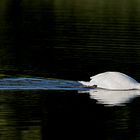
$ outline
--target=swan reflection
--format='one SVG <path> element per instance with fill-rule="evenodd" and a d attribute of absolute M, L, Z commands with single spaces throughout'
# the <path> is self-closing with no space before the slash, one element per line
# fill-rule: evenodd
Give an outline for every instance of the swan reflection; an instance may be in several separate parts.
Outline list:
<path fill-rule="evenodd" d="M 118 91 L 99 89 L 91 89 L 87 91 L 79 91 L 79 93 L 89 93 L 91 99 L 95 99 L 97 100 L 99 104 L 103 104 L 107 106 L 118 106 L 125 105 L 125 103 L 128 103 L 133 99 L 139 96 L 140 96 L 140 90 L 130 90 Z"/>

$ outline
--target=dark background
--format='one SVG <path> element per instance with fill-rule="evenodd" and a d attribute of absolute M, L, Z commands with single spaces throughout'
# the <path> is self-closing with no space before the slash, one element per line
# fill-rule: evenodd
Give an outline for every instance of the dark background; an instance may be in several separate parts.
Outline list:
<path fill-rule="evenodd" d="M 77 139 L 88 140 L 92 139 L 97 140 L 125 140 L 135 140 L 140 138 L 140 112 L 139 108 L 140 104 L 140 99 L 139 97 L 128 103 L 124 106 L 112 106 L 106 107 L 102 104 L 97 104 L 97 101 L 93 99 L 91 100 L 88 94 L 77 94 L 77 91 L 15 91 L 8 91 L 0 91 L 0 108 L 1 106 L 0 115 L 0 121 L 1 119 L 0 128 L 0 138 L 4 140 L 53 140 L 57 138 L 63 140 L 68 139 L 66 140 Z"/>
<path fill-rule="evenodd" d="M 140 19 L 140 0 L 116 0 L 118 1 L 110 0 L 73 0 L 69 1 L 63 0 L 1 0 L 0 3 L 0 73 L 16 75 L 17 74 L 34 75 L 48 77 L 78 80 L 88 80 L 91 75 L 106 71 L 118 71 L 123 72 L 133 77 L 138 80 L 140 80 L 139 68 L 140 68 Z"/>

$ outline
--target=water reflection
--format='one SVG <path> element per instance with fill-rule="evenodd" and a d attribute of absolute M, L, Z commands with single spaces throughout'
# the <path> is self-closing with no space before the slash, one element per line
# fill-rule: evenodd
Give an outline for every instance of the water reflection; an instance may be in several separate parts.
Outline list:
<path fill-rule="evenodd" d="M 113 139 L 118 140 L 124 140 L 122 139 L 132 140 L 136 138 L 139 138 L 140 126 L 139 118 L 140 114 L 139 109 L 138 110 L 140 99 L 138 98 L 132 102 L 132 103 L 125 106 L 105 107 L 101 104 L 97 104 L 95 99 L 90 100 L 92 99 L 90 99 L 88 94 L 77 94 L 77 91 L 51 91 L 53 92 L 48 92 L 47 96 L 43 96 L 43 115 L 42 120 L 43 118 L 43 124 L 42 129 L 43 131 L 42 136 L 43 134 L 43 139 L 49 139 L 51 140 L 56 138 L 60 139 L 65 140 L 65 139 L 69 140 L 74 139 L 86 139 L 88 140 L 92 138 L 96 140 L 102 139 L 103 140 Z"/>
<path fill-rule="evenodd" d="M 35 140 L 39 140 L 41 137 L 40 132 L 41 134 L 41 129 L 40 122 L 41 124 L 40 117 L 38 114 L 40 111 L 39 99 L 39 95 L 31 95 L 33 94 L 28 95 L 27 93 L 22 91 L 18 92 L 4 91 L 0 91 L 0 139 L 5 140 L 21 140 L 19 139 L 26 140 L 30 140 L 34 139 Z"/>
<path fill-rule="evenodd" d="M 54 90 L 49 91 L 49 90 L 44 91 L 40 90 L 35 91 L 25 91 L 23 90 L 19 91 L 15 91 L 1 90 L 0 93 L 0 139 L 5 140 L 51 140 L 56 138 L 63 140 L 79 139 L 83 138 L 88 140 L 92 138 L 96 140 L 103 139 L 101 140 L 106 140 L 110 139 L 119 140 L 128 139 L 126 140 L 140 139 L 140 120 L 139 122 L 140 113 L 139 109 L 140 103 L 140 98 L 136 98 L 130 103 L 125 106 L 113 106 L 107 107 L 101 104 L 97 104 L 97 100 L 90 98 L 89 94 L 79 94 L 76 90 L 72 91 L 68 90 Z"/>
<path fill-rule="evenodd" d="M 93 74 L 100 73 L 101 71 L 114 70 L 120 71 L 129 74 L 133 73 L 133 76 L 139 79 L 140 75 L 139 72 L 140 62 L 139 64 L 140 50 L 139 48 L 140 44 L 140 9 L 139 11 L 140 4 L 139 0 L 121 0 L 115 1 L 111 0 L 107 1 L 100 0 L 73 0 L 69 1 L 61 0 L 1 0 L 0 3 L 0 58 L 0 73 L 13 74 L 29 74 L 49 77 L 53 77 L 78 80 L 88 77 Z M 90 68 L 94 66 L 94 70 Z"/>
<path fill-rule="evenodd" d="M 136 97 L 140 96 L 140 90 L 128 90 L 118 91 L 99 89 L 90 89 L 92 90 L 84 91 L 79 91 L 79 93 L 88 93 L 90 94 L 90 98 L 92 99 L 96 99 L 97 100 L 99 104 L 109 105 L 112 106 L 119 105 L 123 105 L 130 102 L 130 101 Z"/>

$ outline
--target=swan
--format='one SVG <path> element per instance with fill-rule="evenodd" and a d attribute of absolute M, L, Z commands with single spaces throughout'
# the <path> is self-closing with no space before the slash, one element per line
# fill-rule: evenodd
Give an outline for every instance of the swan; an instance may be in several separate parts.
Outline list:
<path fill-rule="evenodd" d="M 101 73 L 91 77 L 89 78 L 92 79 L 88 82 L 83 81 L 79 81 L 80 83 L 86 87 L 90 87 L 97 88 L 95 87 L 99 88 L 111 90 L 125 90 L 140 89 L 140 83 L 138 82 L 134 79 L 127 75 L 120 72 L 103 72 L 105 73 Z"/>

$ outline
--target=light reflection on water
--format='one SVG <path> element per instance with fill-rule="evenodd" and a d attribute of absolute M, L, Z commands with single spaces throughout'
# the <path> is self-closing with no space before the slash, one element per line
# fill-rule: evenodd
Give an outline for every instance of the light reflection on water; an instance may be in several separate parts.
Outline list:
<path fill-rule="evenodd" d="M 95 99 L 97 100 L 99 104 L 103 104 L 107 106 L 114 106 L 118 105 L 116 106 L 125 105 L 127 103 L 131 102 L 131 100 L 135 98 L 140 96 L 140 90 L 123 90 L 121 91 L 120 89 L 120 91 L 100 89 L 89 89 L 91 90 L 83 91 L 79 91 L 79 93 L 89 93 L 91 99 Z"/>
<path fill-rule="evenodd" d="M 92 90 L 84 90 L 90 93 L 78 93 L 83 91 L 82 87 L 80 91 L 74 88 L 78 85 L 72 83 L 76 82 L 61 80 L 61 90 L 47 90 L 26 90 L 21 89 L 15 90 L 0 90 L 0 140 L 47 140 L 51 140 L 56 138 L 59 139 L 78 139 L 83 138 L 88 140 L 92 138 L 96 140 L 102 139 L 103 140 L 113 139 L 117 140 L 121 140 L 125 139 L 129 140 L 138 139 L 140 138 L 140 113 L 139 109 L 140 103 L 140 98 L 137 92 L 140 92 L 134 90 L 133 93 L 128 91 L 119 92 L 112 91 L 108 92 L 98 91 L 94 89 Z M 12 86 L 15 84 L 14 81 L 21 84 L 21 79 L 16 80 L 8 79 Z M 22 79 L 24 84 L 29 86 L 32 82 L 26 79 Z M 69 90 L 63 89 L 65 81 L 70 86 Z M 125 103 L 125 106 L 120 106 L 119 98 L 122 98 L 121 102 Z M 56 81 L 51 80 L 51 87 L 55 86 L 55 82 L 58 84 Z M 107 104 L 115 102 L 116 104 L 109 106 L 103 105 L 109 103 Z M 40 78 L 39 80 L 31 79 L 35 82 L 40 82 Z M 105 102 L 108 98 L 112 101 Z M 72 88 L 72 84 L 73 86 L 73 91 Z"/>
<path fill-rule="evenodd" d="M 78 90 L 82 89 L 81 84 L 79 82 L 75 81 L 63 80 L 55 79 L 51 79 L 35 78 L 28 78 L 18 77 L 16 78 L 6 78 L 0 79 L 0 89 L 3 90 L 14 90 L 12 89 L 18 90 L 22 89 L 27 90 L 40 90 L 38 89 L 42 90 L 44 89 L 47 90 Z"/>
<path fill-rule="evenodd" d="M 18 77 L 14 78 L 6 78 L 0 79 L 0 89 L 3 90 L 75 90 L 79 92 L 77 93 L 87 93 L 89 94 L 91 99 L 93 99 L 97 100 L 99 104 L 110 105 L 123 105 L 128 102 L 132 99 L 138 96 L 140 96 L 140 90 L 126 90 L 122 91 L 108 90 L 100 89 L 86 88 L 81 85 L 78 81 L 63 80 L 57 79 L 52 79 L 34 78 L 36 77 L 29 78 Z"/>
<path fill-rule="evenodd" d="M 84 88 L 79 82 L 75 81 L 65 80 L 56 79 L 52 79 L 34 78 L 28 78 L 19 77 L 15 78 L 6 78 L 0 79 L 0 89 L 3 90 L 78 90 L 78 93 L 87 93 L 89 94 L 91 99 L 95 99 L 97 100 L 99 104 L 112 105 L 123 105 L 128 102 L 132 99 L 138 96 L 140 96 L 140 90 L 134 90 L 116 91 L 110 90 L 96 89 Z"/>
<path fill-rule="evenodd" d="M 41 123 L 39 115 L 38 116 L 39 110 L 39 106 L 38 102 L 39 102 L 37 95 L 29 95 L 24 92 L 19 92 L 19 93 L 8 91 L 0 91 L 0 139 L 3 140 L 21 140 L 19 139 L 26 140 L 33 140 L 31 139 L 37 140 L 41 139 L 41 134 L 40 136 L 41 130 L 41 128 L 40 123 Z M 32 98 L 32 100 L 29 99 Z"/>

